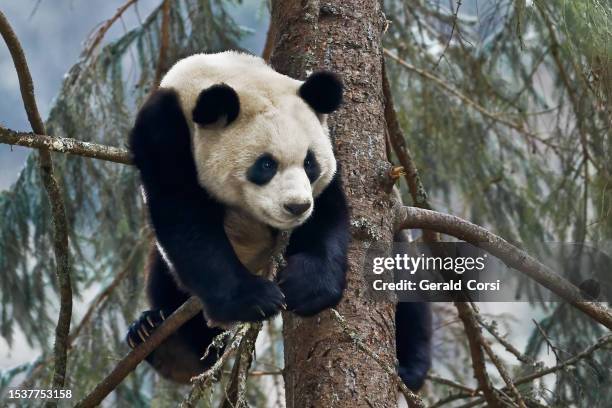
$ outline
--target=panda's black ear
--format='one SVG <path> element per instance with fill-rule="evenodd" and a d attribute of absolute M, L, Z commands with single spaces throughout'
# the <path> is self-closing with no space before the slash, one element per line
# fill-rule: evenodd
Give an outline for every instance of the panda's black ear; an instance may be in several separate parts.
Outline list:
<path fill-rule="evenodd" d="M 328 114 L 336 110 L 340 105 L 342 101 L 343 86 L 339 76 L 329 71 L 320 71 L 314 73 L 309 76 L 299 89 L 299 94 L 312 109 L 318 113 L 323 114 Z"/>
<path fill-rule="evenodd" d="M 238 116 L 240 109 L 240 104 L 238 95 L 234 89 L 226 84 L 223 83 L 214 85 L 202 91 L 199 95 L 192 113 L 192 118 L 194 122 L 202 126 L 214 124 L 224 117 L 226 126 L 233 122 Z"/>

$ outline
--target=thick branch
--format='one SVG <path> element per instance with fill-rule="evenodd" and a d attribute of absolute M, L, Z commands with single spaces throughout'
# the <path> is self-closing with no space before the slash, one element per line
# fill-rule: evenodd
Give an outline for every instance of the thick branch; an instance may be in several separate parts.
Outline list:
<path fill-rule="evenodd" d="M 40 149 L 47 149 L 53 151 L 103 160 L 126 164 L 131 164 L 131 160 L 128 151 L 120 148 L 102 145 L 78 140 L 70 138 L 54 137 L 41 134 L 14 131 L 0 126 L 0 143 L 15 145 Z"/>
<path fill-rule="evenodd" d="M 397 220 L 400 229 L 415 228 L 426 228 L 450 235 L 482 248 L 498 258 L 511 267 L 529 276 L 595 320 L 612 330 L 612 312 L 606 307 L 594 302 L 583 301 L 578 288 L 525 252 L 483 228 L 458 217 L 429 210 L 412 207 L 400 207 Z"/>
<path fill-rule="evenodd" d="M 117 387 L 130 372 L 168 337 L 173 333 L 181 326 L 201 311 L 202 305 L 198 298 L 191 297 L 158 327 L 147 340 L 128 353 L 102 381 L 83 399 L 75 406 L 81 408 L 98 406 L 104 398 Z"/>
<path fill-rule="evenodd" d="M 55 362 L 52 386 L 56 389 L 63 388 L 65 382 L 67 353 L 72 310 L 71 263 L 69 252 L 68 235 L 68 226 L 61 189 L 53 174 L 53 167 L 50 152 L 42 148 L 39 152 L 39 161 L 42 181 L 50 202 L 53 226 L 53 243 L 55 259 L 56 274 L 58 282 L 60 299 L 60 309 L 55 334 L 55 341 L 54 348 Z M 17 72 L 21 94 L 27 116 L 33 131 L 38 134 L 45 134 L 45 128 L 37 107 L 34 92 L 34 86 L 25 55 L 17 37 L 4 14 L 0 11 L 0 33 L 7 45 Z M 49 401 L 47 405 L 56 406 L 56 401 Z"/>

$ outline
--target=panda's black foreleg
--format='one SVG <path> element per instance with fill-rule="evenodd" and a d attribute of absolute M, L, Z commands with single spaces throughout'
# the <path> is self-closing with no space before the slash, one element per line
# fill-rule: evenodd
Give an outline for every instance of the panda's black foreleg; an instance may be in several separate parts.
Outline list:
<path fill-rule="evenodd" d="M 326 308 L 335 306 L 340 300 L 346 284 L 347 250 L 350 236 L 349 225 L 349 214 L 345 196 L 342 190 L 340 177 L 337 173 L 331 183 L 315 201 L 314 212 L 305 224 L 293 231 L 286 253 L 287 265 L 279 274 L 279 284 L 286 297 L 288 309 L 301 316 L 311 316 Z"/>
<path fill-rule="evenodd" d="M 418 391 L 422 386 L 426 376 L 431 366 L 431 349 L 432 321 L 431 308 L 429 304 L 424 302 L 399 302 L 396 307 L 396 344 L 398 363 L 399 361 L 398 373 L 407 387 L 414 391 Z"/>
<path fill-rule="evenodd" d="M 171 272 L 190 293 L 196 295 L 201 299 L 207 317 L 216 322 L 256 321 L 265 319 L 277 313 L 284 304 L 284 296 L 277 284 L 251 274 L 239 261 L 223 229 L 224 207 L 210 196 L 198 183 L 196 168 L 191 149 L 190 131 L 175 91 L 162 89 L 155 92 L 139 112 L 135 125 L 130 135 L 130 147 L 135 165 L 140 172 L 150 216 L 160 250 L 165 260 L 171 267 Z"/>
<path fill-rule="evenodd" d="M 221 329 L 209 328 L 202 314 L 199 314 L 186 323 L 157 347 L 146 359 L 163 377 L 186 384 L 190 378 L 204 371 L 214 364 L 218 354 L 223 350 L 211 350 L 205 361 L 201 359 L 214 337 L 222 333 Z M 134 348 L 147 339 L 164 320 L 173 312 L 188 298 L 189 294 L 179 288 L 165 263 L 156 249 L 149 262 L 147 277 L 147 289 L 149 302 L 153 310 L 145 311 L 129 328 L 126 340 L 130 347 Z"/>

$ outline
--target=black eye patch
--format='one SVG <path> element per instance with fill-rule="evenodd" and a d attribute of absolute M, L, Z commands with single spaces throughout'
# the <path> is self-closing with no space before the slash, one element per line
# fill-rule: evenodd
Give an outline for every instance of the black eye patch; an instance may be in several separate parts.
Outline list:
<path fill-rule="evenodd" d="M 313 183 L 319 177 L 321 172 L 320 167 L 313 152 L 309 149 L 304 160 L 304 169 L 311 183 Z"/>
<path fill-rule="evenodd" d="M 247 174 L 247 179 L 251 182 L 257 185 L 263 185 L 269 182 L 273 178 L 277 171 L 278 167 L 278 163 L 273 157 L 273 156 L 267 153 L 265 153 L 259 156 L 252 166 L 248 169 Z"/>

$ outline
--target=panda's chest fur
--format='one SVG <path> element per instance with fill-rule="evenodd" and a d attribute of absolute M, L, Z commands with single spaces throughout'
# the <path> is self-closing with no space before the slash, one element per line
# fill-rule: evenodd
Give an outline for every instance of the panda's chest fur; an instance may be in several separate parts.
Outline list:
<path fill-rule="evenodd" d="M 281 234 L 242 211 L 233 209 L 227 209 L 224 220 L 224 228 L 227 236 L 237 256 L 243 265 L 252 273 L 258 275 L 262 275 L 266 274 L 270 264 L 271 257 L 281 251 Z"/>

